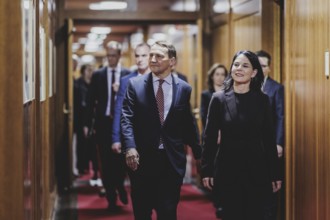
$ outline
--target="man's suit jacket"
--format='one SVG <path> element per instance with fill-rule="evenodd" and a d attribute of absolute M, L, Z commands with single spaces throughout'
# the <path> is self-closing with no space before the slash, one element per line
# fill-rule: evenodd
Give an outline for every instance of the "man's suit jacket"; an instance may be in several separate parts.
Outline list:
<path fill-rule="evenodd" d="M 114 115 L 113 118 L 112 137 L 112 141 L 113 143 L 117 142 L 121 142 L 120 131 L 120 120 L 122 107 L 124 98 L 128 83 L 130 78 L 138 76 L 138 72 L 136 71 L 135 71 L 121 78 L 120 82 L 120 86 L 118 91 L 115 103 Z"/>
<path fill-rule="evenodd" d="M 184 176 L 186 164 L 185 144 L 189 145 L 192 149 L 195 158 L 199 159 L 201 155 L 201 148 L 199 144 L 199 134 L 195 121 L 191 112 L 190 99 L 192 89 L 187 83 L 177 78 L 172 75 L 173 83 L 173 92 L 172 103 L 168 114 L 162 127 L 161 125 L 157 107 L 152 78 L 152 73 L 130 79 L 124 100 L 121 121 L 121 125 L 124 144 L 124 151 L 131 148 L 136 148 L 140 156 L 140 164 L 138 169 L 140 172 L 153 173 L 158 171 L 153 167 L 158 162 L 154 160 L 159 152 L 159 142 L 161 137 L 168 157 L 171 164 L 180 176 Z"/>
<path fill-rule="evenodd" d="M 108 88 L 107 71 L 107 67 L 103 67 L 95 72 L 92 77 L 90 88 L 89 92 L 90 92 L 89 96 L 87 121 L 86 123 L 88 127 L 90 127 L 92 122 L 92 120 L 95 116 L 95 127 L 98 127 L 100 120 L 102 120 L 105 115 L 108 101 Z M 128 69 L 122 68 L 121 69 L 120 77 L 122 77 L 129 74 L 130 72 Z"/>
<path fill-rule="evenodd" d="M 272 109 L 275 128 L 276 128 L 276 140 L 277 144 L 282 146 L 283 148 L 284 146 L 284 86 L 269 77 L 267 77 L 267 79 L 263 88 L 264 93 L 268 95 Z"/>
<path fill-rule="evenodd" d="M 183 74 L 179 72 L 177 72 L 179 78 L 186 82 L 188 82 L 187 79 L 187 77 Z"/>

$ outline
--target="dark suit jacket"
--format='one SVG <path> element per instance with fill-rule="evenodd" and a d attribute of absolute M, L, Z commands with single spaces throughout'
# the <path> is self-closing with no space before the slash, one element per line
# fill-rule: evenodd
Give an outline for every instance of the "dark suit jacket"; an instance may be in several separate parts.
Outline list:
<path fill-rule="evenodd" d="M 183 74 L 179 72 L 177 72 L 179 78 L 186 82 L 187 82 L 187 77 Z"/>
<path fill-rule="evenodd" d="M 173 83 L 173 92 L 172 103 L 168 114 L 164 122 L 163 126 L 161 126 L 153 87 L 152 77 L 152 73 L 138 77 L 132 78 L 129 83 L 124 100 L 123 105 L 121 121 L 121 127 L 124 143 L 123 149 L 136 148 L 140 156 L 140 163 L 139 168 L 141 172 L 151 173 L 158 172 L 153 168 L 156 163 L 155 159 L 155 155 L 159 153 L 159 141 L 161 135 L 165 147 L 164 147 L 170 162 L 179 175 L 183 177 L 185 172 L 186 164 L 186 155 L 184 146 L 187 144 L 191 147 L 195 158 L 199 159 L 201 155 L 201 148 L 199 144 L 199 136 L 197 127 L 191 111 L 190 105 L 191 87 L 185 82 L 177 78 L 172 75 Z"/>
<path fill-rule="evenodd" d="M 268 95 L 272 109 L 274 122 L 276 130 L 276 140 L 277 144 L 282 146 L 283 148 L 284 146 L 284 86 L 269 77 L 268 76 L 263 89 L 264 93 Z"/>
<path fill-rule="evenodd" d="M 213 93 L 213 91 L 211 91 L 208 89 L 206 90 L 204 90 L 201 95 L 201 105 L 200 114 L 202 122 L 203 128 L 205 128 L 207 116 L 209 104 Z"/>
<path fill-rule="evenodd" d="M 243 109 L 248 120 L 242 123 L 238 116 L 239 115 L 237 107 L 235 94 L 233 90 L 226 92 L 222 91 L 214 93 L 210 103 L 208 117 L 204 135 L 204 140 L 202 162 L 202 177 L 214 177 L 218 180 L 217 185 L 226 185 L 226 187 L 241 181 L 250 181 L 255 184 L 269 184 L 274 180 L 279 180 L 279 165 L 271 112 L 269 101 L 267 96 L 261 92 L 250 91 L 247 108 Z M 221 139 L 220 148 L 217 144 L 218 134 L 219 129 L 221 132 Z M 247 177 L 249 179 L 241 179 Z"/>
<path fill-rule="evenodd" d="M 80 77 L 74 81 L 74 131 L 76 132 L 81 129 L 84 125 L 83 121 L 85 116 L 86 116 L 87 112 L 88 95 L 89 85 L 84 81 L 83 77 Z"/>
<path fill-rule="evenodd" d="M 121 78 L 120 82 L 120 86 L 118 91 L 115 103 L 114 116 L 113 120 L 112 135 L 112 141 L 113 143 L 117 142 L 121 142 L 120 133 L 120 121 L 122 106 L 128 83 L 130 78 L 135 77 L 139 74 L 137 73 L 139 72 L 135 71 Z"/>
<path fill-rule="evenodd" d="M 95 120 L 96 126 L 97 128 L 101 119 L 102 121 L 106 111 L 108 100 L 108 88 L 107 71 L 107 67 L 103 67 L 95 72 L 92 77 L 89 93 L 88 112 L 87 118 L 85 123 L 89 128 L 92 124 L 92 120 L 95 116 Z M 122 77 L 129 74 L 131 72 L 127 69 L 123 68 L 121 68 L 121 77 Z"/>

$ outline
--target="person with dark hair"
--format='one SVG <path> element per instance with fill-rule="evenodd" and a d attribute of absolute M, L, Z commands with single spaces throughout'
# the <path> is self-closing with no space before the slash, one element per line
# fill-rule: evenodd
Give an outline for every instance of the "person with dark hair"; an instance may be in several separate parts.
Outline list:
<path fill-rule="evenodd" d="M 175 63 L 176 51 L 174 46 L 165 41 L 157 41 L 151 48 L 149 56 L 149 66 L 152 72 L 138 77 L 130 78 L 123 104 L 121 119 L 121 130 L 123 138 L 123 150 L 126 155 L 126 163 L 129 169 L 129 175 L 131 183 L 131 195 L 135 220 L 151 220 L 152 210 L 155 209 L 159 220 L 177 220 L 177 208 L 180 197 L 180 192 L 186 168 L 186 159 L 185 144 L 191 147 L 196 159 L 199 159 L 201 155 L 201 147 L 199 143 L 199 138 L 198 129 L 191 111 L 190 103 L 190 99 L 192 88 L 187 83 L 171 74 L 171 68 Z"/>
<path fill-rule="evenodd" d="M 124 77 L 121 78 L 120 85 L 115 104 L 114 117 L 112 133 L 112 150 L 116 152 L 121 153 L 122 151 L 120 129 L 120 121 L 122 106 L 123 101 L 129 80 L 130 78 L 134 77 L 141 76 L 144 74 L 150 73 L 149 62 L 149 55 L 150 47 L 147 43 L 142 43 L 137 45 L 134 51 L 135 58 L 135 62 L 137 67 L 137 70 Z"/>
<path fill-rule="evenodd" d="M 115 101 L 119 86 L 120 78 L 129 74 L 129 70 L 121 66 L 119 61 L 121 56 L 121 43 L 114 41 L 107 42 L 106 53 L 108 64 L 109 65 L 95 71 L 91 81 L 90 92 L 88 106 L 88 113 L 86 122 L 86 126 L 89 130 L 91 129 L 93 120 L 95 120 L 94 131 L 95 129 L 95 137 L 100 159 L 100 167 L 102 183 L 106 192 L 106 198 L 108 202 L 108 210 L 113 212 L 118 210 L 117 199 L 118 193 L 120 201 L 124 204 L 128 204 L 127 193 L 124 186 L 124 181 L 126 176 L 125 167 L 125 160 L 124 155 L 118 153 L 111 150 L 112 140 L 112 135 L 111 137 Z"/>
<path fill-rule="evenodd" d="M 270 54 L 265 51 L 261 50 L 256 52 L 264 74 L 264 80 L 262 90 L 269 98 L 271 106 L 273 118 L 275 126 L 275 131 L 277 148 L 278 156 L 280 161 L 281 169 L 281 175 L 284 176 L 284 161 L 283 157 L 284 149 L 283 151 L 284 143 L 284 86 L 272 79 L 269 75 L 271 71 L 270 67 L 271 63 L 271 58 Z M 278 205 L 278 201 L 281 197 L 281 204 L 282 218 L 283 220 L 284 201 L 284 190 L 281 190 L 281 193 L 273 193 L 270 198 L 268 203 L 266 205 L 266 210 L 269 220 L 273 220 L 277 219 Z"/>
<path fill-rule="evenodd" d="M 203 128 L 202 135 L 203 136 L 204 129 L 206 124 L 206 120 L 208 111 L 209 104 L 213 93 L 219 91 L 224 88 L 223 84 L 225 79 L 228 75 L 228 71 L 224 65 L 218 63 L 214 63 L 209 70 L 207 74 L 207 81 L 208 89 L 204 90 L 201 95 L 201 103 L 200 114 Z M 212 198 L 214 205 L 216 209 L 216 215 L 217 219 L 222 217 L 222 208 L 219 196 L 214 194 L 214 192 L 212 192 Z"/>
<path fill-rule="evenodd" d="M 224 84 L 224 90 L 214 93 L 210 103 L 204 135 L 201 172 L 203 184 L 207 189 L 214 190 L 221 198 L 221 202 L 223 209 L 223 220 L 234 219 L 243 219 L 264 220 L 264 205 L 269 195 L 281 189 L 281 182 L 279 174 L 279 163 L 277 155 L 275 135 L 269 99 L 261 90 L 262 83 L 264 78 L 262 69 L 257 56 L 253 52 L 244 50 L 236 53 L 233 59 L 229 75 Z M 219 131 L 220 133 L 220 146 L 218 142 Z"/>
<path fill-rule="evenodd" d="M 81 175 L 86 174 L 89 170 L 89 151 L 92 147 L 92 143 L 87 131 L 84 128 L 84 118 L 87 112 L 88 92 L 93 72 L 92 66 L 88 64 L 81 65 L 80 72 L 81 76 L 74 81 L 74 131 L 77 137 L 76 148 L 77 163 L 76 165 L 80 176 Z M 97 166 L 94 171 L 98 172 L 97 171 Z"/>
<path fill-rule="evenodd" d="M 221 64 L 217 63 L 216 63 L 212 65 L 207 74 L 207 81 L 208 89 L 204 90 L 201 95 L 201 107 L 200 114 L 202 121 L 203 128 L 205 128 L 208 109 L 209 104 L 213 93 L 219 91 L 224 88 L 223 84 L 225 79 L 228 75 L 228 72 L 225 66 Z"/>

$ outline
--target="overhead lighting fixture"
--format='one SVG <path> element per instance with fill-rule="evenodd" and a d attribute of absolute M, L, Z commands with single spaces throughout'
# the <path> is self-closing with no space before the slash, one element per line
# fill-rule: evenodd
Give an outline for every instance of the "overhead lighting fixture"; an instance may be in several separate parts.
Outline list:
<path fill-rule="evenodd" d="M 111 32 L 111 28 L 109 27 L 92 27 L 91 30 L 92 33 L 99 34 L 109 34 Z"/>
<path fill-rule="evenodd" d="M 94 10 L 122 10 L 127 8 L 127 2 L 119 1 L 102 1 L 98 3 L 92 3 L 89 5 L 89 9 Z"/>

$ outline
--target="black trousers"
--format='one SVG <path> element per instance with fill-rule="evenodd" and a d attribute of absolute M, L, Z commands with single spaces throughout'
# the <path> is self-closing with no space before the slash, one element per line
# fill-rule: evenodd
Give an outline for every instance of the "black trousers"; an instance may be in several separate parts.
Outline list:
<path fill-rule="evenodd" d="M 77 164 L 77 168 L 81 174 L 85 171 L 89 169 L 89 164 L 88 151 L 91 146 L 91 143 L 88 138 L 86 138 L 83 132 L 83 127 L 79 127 L 77 130 L 77 142 L 76 146 Z"/>
<path fill-rule="evenodd" d="M 154 172 L 146 172 L 143 167 L 139 167 L 138 170 L 129 172 L 131 184 L 131 195 L 135 220 L 151 220 L 152 210 L 156 210 L 158 220 L 177 220 L 177 207 L 180 197 L 180 192 L 183 180 L 183 178 L 174 170 L 167 157 L 165 150 L 160 150 L 160 152 L 153 157 L 154 164 L 150 165 L 154 170 Z M 140 161 L 144 160 L 143 156 L 140 155 Z"/>
<path fill-rule="evenodd" d="M 98 151 L 100 160 L 100 165 L 101 177 L 104 187 L 106 191 L 106 196 L 108 201 L 110 205 L 116 205 L 117 197 L 117 192 L 124 191 L 124 182 L 126 175 L 126 165 L 124 155 L 115 153 L 111 150 L 112 140 L 111 136 L 112 128 L 112 122 L 109 117 L 105 117 L 98 122 L 96 129 L 96 139 L 98 147 Z"/>

